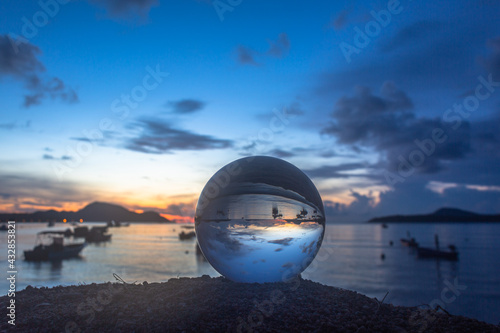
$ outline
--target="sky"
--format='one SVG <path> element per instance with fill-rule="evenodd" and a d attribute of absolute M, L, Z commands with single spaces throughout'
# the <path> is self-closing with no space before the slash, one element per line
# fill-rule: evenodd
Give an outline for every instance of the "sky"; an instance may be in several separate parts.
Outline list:
<path fill-rule="evenodd" d="M 198 197 L 209 178 L 227 163 L 244 156 L 265 155 L 284 159 L 302 169 L 312 180 L 323 198 L 328 222 L 360 222 L 382 215 L 428 213 L 442 207 L 455 207 L 482 213 L 500 213 L 500 48 L 499 1 L 396 1 L 265 1 L 226 0 L 214 1 L 112 0 L 43 0 L 0 3 L 0 212 L 29 212 L 48 209 L 77 210 L 94 201 L 114 202 L 134 211 L 154 210 L 177 221 L 192 221 Z"/>

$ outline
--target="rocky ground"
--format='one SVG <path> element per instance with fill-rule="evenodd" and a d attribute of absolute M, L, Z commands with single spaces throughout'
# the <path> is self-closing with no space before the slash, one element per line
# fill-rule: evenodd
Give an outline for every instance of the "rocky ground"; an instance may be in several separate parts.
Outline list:
<path fill-rule="evenodd" d="M 438 311 L 389 305 L 355 292 L 327 286 L 298 278 L 288 282 L 257 284 L 234 283 L 223 278 L 212 278 L 204 276 L 200 278 L 186 278 L 172 279 L 165 283 L 147 283 L 137 284 L 114 283 L 48 288 L 28 288 L 16 294 L 16 309 L 15 328 L 7 322 L 9 318 L 4 315 L 0 323 L 0 331 L 43 332 L 267 332 L 500 332 L 500 327 L 471 319 Z M 5 310 L 10 299 L 4 295 L 0 300 L 0 308 Z"/>

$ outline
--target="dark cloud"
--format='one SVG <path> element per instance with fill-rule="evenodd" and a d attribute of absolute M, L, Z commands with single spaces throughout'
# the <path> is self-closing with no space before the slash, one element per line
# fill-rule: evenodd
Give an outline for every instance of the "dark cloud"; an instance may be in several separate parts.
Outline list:
<path fill-rule="evenodd" d="M 350 11 L 348 10 L 343 10 L 334 18 L 333 18 L 330 24 L 330 26 L 334 28 L 335 30 L 339 30 L 345 27 L 347 23 L 347 19 L 350 13 Z"/>
<path fill-rule="evenodd" d="M 278 149 L 274 149 L 268 152 L 266 155 L 272 156 L 280 158 L 289 158 L 295 156 L 296 154 L 290 151 L 282 150 L 284 149 L 280 149 L 276 148 Z"/>
<path fill-rule="evenodd" d="M 110 15 L 117 17 L 128 16 L 136 16 L 138 15 L 143 17 L 147 15 L 153 6 L 158 6 L 158 0 L 89 0 L 90 2 L 106 8 Z"/>
<path fill-rule="evenodd" d="M 360 163 L 346 163 L 342 164 L 333 166 L 324 166 L 313 169 L 309 169 L 303 170 L 309 177 L 314 178 L 348 178 L 353 176 L 342 172 L 347 171 L 364 169 L 370 166 Z M 358 177 L 361 175 L 355 175 Z"/>
<path fill-rule="evenodd" d="M 237 49 L 237 59 L 240 64 L 247 65 L 258 65 L 258 64 L 254 58 L 256 54 L 257 53 L 253 50 L 244 46 L 239 45 Z"/>
<path fill-rule="evenodd" d="M 230 148 L 233 144 L 232 140 L 219 139 L 206 135 L 197 134 L 186 130 L 176 129 L 169 123 L 157 119 L 143 118 L 130 125 L 131 129 L 140 130 L 141 133 L 136 137 L 128 139 L 125 144 L 125 148 L 130 150 L 153 154 L 160 154 L 169 153 L 175 150 L 204 150 Z"/>
<path fill-rule="evenodd" d="M 24 106 L 27 107 L 40 104 L 45 98 L 58 99 L 68 103 L 74 103 L 78 101 L 78 97 L 76 93 L 73 89 L 66 86 L 62 80 L 56 77 L 45 79 L 39 75 L 45 71 L 45 67 L 37 58 L 41 53 L 41 49 L 25 40 L 16 40 L 7 35 L 0 35 L 0 76 L 4 76 L 9 75 L 23 82 L 29 92 L 24 99 Z"/>
<path fill-rule="evenodd" d="M 285 56 L 288 52 L 290 48 L 290 42 L 288 37 L 286 33 L 281 33 L 276 41 L 269 41 L 270 46 L 267 52 L 267 54 L 268 54 L 275 57 L 281 57 Z"/>
<path fill-rule="evenodd" d="M 2 129 L 11 130 L 15 128 L 16 126 L 15 122 L 10 122 L 12 123 L 6 123 L 0 124 L 0 129 Z"/>
<path fill-rule="evenodd" d="M 38 205 L 62 207 L 67 203 L 75 203 L 88 202 L 96 200 L 95 192 L 88 190 L 84 184 L 78 184 L 67 181 L 63 182 L 56 182 L 47 177 L 22 176 L 15 174 L 0 174 L 0 189 L 9 189 L 7 204 L 12 204 L 12 211 L 21 212 L 25 212 L 33 210 L 22 206 L 22 202 L 29 200 Z"/>
<path fill-rule="evenodd" d="M 358 88 L 354 97 L 341 97 L 336 104 L 332 115 L 333 121 L 323 129 L 322 133 L 336 138 L 337 142 L 345 145 L 366 147 L 378 151 L 389 169 L 396 170 L 400 162 L 400 156 L 408 158 L 408 155 L 417 148 L 415 141 L 431 138 L 433 129 L 442 129 L 447 137 L 446 141 L 435 146 L 434 150 L 422 165 L 418 166 L 417 171 L 427 173 L 436 172 L 442 169 L 444 161 L 462 159 L 471 151 L 470 124 L 464 121 L 458 129 L 451 130 L 449 123 L 445 123 L 439 118 L 430 119 L 417 117 L 411 110 L 413 104 L 406 94 L 395 87 L 393 83 L 385 82 L 380 96 L 376 96 L 368 88 Z"/>
<path fill-rule="evenodd" d="M 259 57 L 263 58 L 268 57 L 274 57 L 281 58 L 285 56 L 289 52 L 290 46 L 290 42 L 287 33 L 281 33 L 276 40 L 272 40 L 268 41 L 269 45 L 269 49 L 264 53 L 256 51 L 248 47 L 242 45 L 238 46 L 236 50 L 237 60 L 240 64 L 245 65 L 252 65 L 256 66 L 260 65 L 255 58 Z"/>
<path fill-rule="evenodd" d="M 423 20 L 411 24 L 399 30 L 390 40 L 386 41 L 382 41 L 380 47 L 382 52 L 390 52 L 395 50 L 401 47 L 417 45 L 420 41 L 428 40 L 429 36 L 434 36 L 442 31 L 443 24 L 437 21 Z"/>
<path fill-rule="evenodd" d="M 285 246 L 289 246 L 294 239 L 294 238 L 289 237 L 281 239 L 273 240 L 268 241 L 268 243 L 277 244 Z"/>
<path fill-rule="evenodd" d="M 13 122 L 0 124 L 0 130 L 2 129 L 6 130 L 21 129 L 26 129 L 30 128 L 31 124 L 31 121 L 29 120 L 25 122 L 24 125 L 18 124 L 18 122 Z"/>
<path fill-rule="evenodd" d="M 0 35 L 0 74 L 9 74 L 22 79 L 26 78 L 27 73 L 31 73 L 45 71 L 45 66 L 36 58 L 41 54 L 41 50 L 36 46 L 29 43 L 16 40 L 7 35 Z"/>
<path fill-rule="evenodd" d="M 495 38 L 488 40 L 487 44 L 490 49 L 492 53 L 489 57 L 480 59 L 480 63 L 484 66 L 487 71 L 492 74 L 494 81 L 500 81 L 500 36 Z"/>
<path fill-rule="evenodd" d="M 54 77 L 47 81 L 43 82 L 37 77 L 32 77 L 28 86 L 29 90 L 33 92 L 25 96 L 24 105 L 25 107 L 29 107 L 33 105 L 39 105 L 43 99 L 49 97 L 52 99 L 58 98 L 65 102 L 70 103 L 74 103 L 78 102 L 78 97 L 76 93 L 73 89 L 66 87 L 63 81 L 56 77 Z"/>
<path fill-rule="evenodd" d="M 182 216 L 194 216 L 195 207 L 195 203 L 180 203 L 178 204 L 171 204 L 167 206 L 166 211 L 167 214 Z"/>
<path fill-rule="evenodd" d="M 205 102 L 199 100 L 191 99 L 185 99 L 177 101 L 169 102 L 167 104 L 172 110 L 172 112 L 180 114 L 187 114 L 196 112 L 200 110 L 205 106 Z"/>

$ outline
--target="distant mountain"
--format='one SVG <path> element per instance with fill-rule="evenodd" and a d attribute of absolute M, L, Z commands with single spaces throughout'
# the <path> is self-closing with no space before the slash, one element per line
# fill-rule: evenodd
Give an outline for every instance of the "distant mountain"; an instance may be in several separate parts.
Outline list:
<path fill-rule="evenodd" d="M 78 221 L 82 219 L 85 221 L 107 221 L 114 220 L 126 222 L 172 222 L 153 211 L 148 211 L 140 214 L 128 210 L 121 206 L 102 202 L 94 202 L 75 212 L 71 211 L 60 211 L 50 210 L 24 214 L 6 213 L 0 214 L 0 221 L 14 220 L 17 221 L 40 221 L 44 222 L 49 221 L 61 221 L 65 219 L 68 221 Z"/>
<path fill-rule="evenodd" d="M 500 214 L 496 215 L 489 215 L 479 214 L 454 208 L 442 208 L 432 213 L 424 215 L 396 215 L 374 218 L 368 221 L 370 223 L 375 223 L 390 222 L 394 223 L 415 222 L 429 223 L 434 222 L 500 222 Z"/>

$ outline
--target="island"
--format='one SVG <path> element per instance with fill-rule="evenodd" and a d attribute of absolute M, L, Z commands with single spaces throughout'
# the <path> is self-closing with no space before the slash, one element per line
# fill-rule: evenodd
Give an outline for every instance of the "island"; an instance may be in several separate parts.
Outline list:
<path fill-rule="evenodd" d="M 394 215 L 369 219 L 368 223 L 407 223 L 411 222 L 422 223 L 444 223 L 442 222 L 450 223 L 465 222 L 469 223 L 480 222 L 500 222 L 500 214 L 495 214 L 491 215 L 475 213 L 455 208 L 441 208 L 430 214 L 416 215 Z"/>
<path fill-rule="evenodd" d="M 126 222 L 157 222 L 174 223 L 154 211 L 148 211 L 141 213 L 132 212 L 121 206 L 103 202 L 94 202 L 77 211 L 58 211 L 54 210 L 38 211 L 31 213 L 0 213 L 0 222 L 5 222 L 11 220 L 22 222 L 48 222 L 52 221 L 57 222 L 65 220 L 69 221 L 80 221 L 80 219 L 84 221 L 107 221 L 114 220 Z"/>

